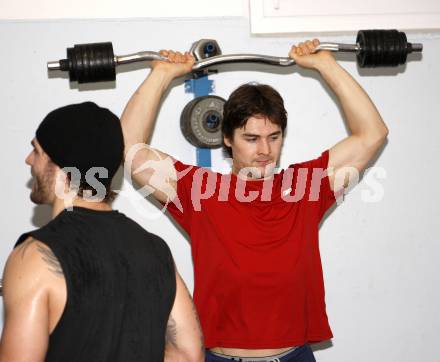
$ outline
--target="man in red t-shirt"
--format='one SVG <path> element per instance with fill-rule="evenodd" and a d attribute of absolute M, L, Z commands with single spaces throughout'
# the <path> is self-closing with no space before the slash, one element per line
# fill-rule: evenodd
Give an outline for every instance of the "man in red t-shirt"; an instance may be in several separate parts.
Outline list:
<path fill-rule="evenodd" d="M 335 202 L 335 191 L 342 191 L 348 184 L 345 168 L 361 172 L 375 155 L 385 140 L 388 131 L 373 103 L 361 87 L 335 60 L 328 51 L 313 52 L 320 41 L 315 39 L 292 47 L 289 54 L 299 66 L 316 70 L 338 97 L 351 134 L 314 160 L 290 165 L 287 169 L 274 173 L 275 167 L 279 160 L 287 121 L 283 100 L 273 88 L 266 85 L 246 84 L 234 91 L 225 105 L 222 129 L 225 148 L 232 158 L 232 174 L 223 175 L 204 168 L 184 164 L 171 158 L 163 152 L 139 145 L 147 142 L 151 135 L 159 102 L 172 80 L 191 71 L 194 61 L 191 55 L 162 51 L 170 62 L 153 62 L 151 72 L 129 101 L 121 118 L 126 146 L 126 160 L 135 180 L 142 186 L 149 186 L 155 198 L 165 205 L 172 216 L 190 236 L 194 269 L 194 298 L 204 335 L 208 361 L 224 361 L 233 358 L 288 361 L 315 361 L 309 343 L 333 338 L 325 308 L 324 287 L 318 242 L 319 224 L 324 214 Z M 142 172 L 135 172 L 142 166 Z"/>

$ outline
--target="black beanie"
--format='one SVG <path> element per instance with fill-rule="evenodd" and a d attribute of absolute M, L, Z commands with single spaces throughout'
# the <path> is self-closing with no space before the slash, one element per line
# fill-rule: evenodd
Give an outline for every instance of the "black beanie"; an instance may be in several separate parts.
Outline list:
<path fill-rule="evenodd" d="M 43 149 L 55 164 L 61 168 L 66 167 L 76 167 L 81 173 L 81 180 L 85 183 L 87 171 L 93 167 L 102 167 L 108 170 L 108 178 L 99 178 L 99 174 L 94 175 L 104 186 L 109 186 L 114 175 L 122 162 L 124 145 L 120 119 L 108 109 L 100 107 L 91 101 L 78 104 L 69 105 L 56 109 L 48 114 L 40 124 L 36 132 L 36 138 Z"/>

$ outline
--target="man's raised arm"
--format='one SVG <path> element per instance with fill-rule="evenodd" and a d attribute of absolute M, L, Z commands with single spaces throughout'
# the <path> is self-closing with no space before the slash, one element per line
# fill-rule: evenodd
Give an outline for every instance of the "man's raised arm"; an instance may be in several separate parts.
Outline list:
<path fill-rule="evenodd" d="M 383 144 L 388 134 L 388 130 L 375 106 L 367 94 L 351 75 L 338 64 L 331 53 L 327 51 L 320 51 L 316 54 L 312 54 L 319 41 L 315 39 L 301 44 L 297 47 L 292 47 L 289 55 L 294 58 L 297 64 L 306 68 L 318 70 L 321 75 L 339 99 L 343 111 L 351 134 L 339 142 L 330 149 L 330 155 L 328 167 L 334 171 L 329 176 L 331 186 L 333 190 L 342 186 L 346 187 L 349 181 L 344 172 L 341 172 L 341 179 L 339 179 L 338 171 L 345 167 L 349 167 L 361 172 L 375 155 Z"/>
<path fill-rule="evenodd" d="M 194 58 L 188 53 L 183 54 L 170 51 L 160 51 L 161 55 L 168 57 L 169 62 L 159 61 L 155 61 L 151 63 L 152 70 L 148 76 L 135 92 L 129 100 L 121 117 L 121 122 L 124 135 L 125 149 L 124 153 L 126 162 L 130 160 L 133 179 L 141 186 L 149 185 L 150 178 L 155 172 L 163 173 L 166 179 L 170 172 L 175 172 L 174 168 L 171 163 L 167 163 L 161 162 L 159 167 L 154 167 L 156 161 L 160 161 L 169 157 L 166 153 L 146 147 L 140 147 L 136 152 L 133 146 L 141 144 L 148 144 L 152 134 L 155 120 L 161 99 L 173 79 L 184 75 L 190 72 L 194 63 Z M 160 201 L 166 202 L 169 196 L 166 192 L 159 190 L 155 187 L 156 191 L 152 194 Z M 143 171 L 135 173 L 140 166 L 146 166 Z M 175 188 L 175 183 L 170 185 Z M 150 166 L 147 165 L 150 160 Z"/>

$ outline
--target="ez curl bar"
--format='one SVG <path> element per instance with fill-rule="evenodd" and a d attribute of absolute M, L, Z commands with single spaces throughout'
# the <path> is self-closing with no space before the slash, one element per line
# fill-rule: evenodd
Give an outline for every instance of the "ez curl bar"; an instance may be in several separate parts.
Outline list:
<path fill-rule="evenodd" d="M 120 56 L 114 56 L 112 42 L 81 44 L 67 49 L 67 58 L 47 63 L 48 71 L 69 71 L 69 80 L 81 83 L 88 83 L 106 81 L 112 81 L 116 79 L 116 66 L 144 61 L 161 60 L 168 60 L 156 52 L 146 51 Z M 357 62 L 360 68 L 375 67 L 396 67 L 406 63 L 408 54 L 415 52 L 422 52 L 423 44 L 409 43 L 405 33 L 397 30 L 362 30 L 357 33 L 356 44 L 322 43 L 315 50 L 326 50 L 334 52 L 347 52 L 356 53 Z M 253 54 L 238 54 L 222 55 L 219 45 L 215 40 L 202 39 L 192 45 L 190 52 L 196 59 L 192 71 L 196 73 L 216 65 L 228 63 L 240 63 L 253 62 L 279 66 L 291 66 L 295 64 L 294 60 L 288 57 L 281 57 Z"/>

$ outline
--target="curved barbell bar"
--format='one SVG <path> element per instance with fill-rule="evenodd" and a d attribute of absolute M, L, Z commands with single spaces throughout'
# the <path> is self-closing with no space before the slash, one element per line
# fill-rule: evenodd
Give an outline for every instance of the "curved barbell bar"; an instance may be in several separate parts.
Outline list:
<path fill-rule="evenodd" d="M 197 71 L 217 65 L 221 64 L 232 63 L 255 62 L 278 66 L 290 66 L 295 64 L 295 62 L 292 58 L 286 57 L 280 57 L 256 54 L 232 54 L 228 55 L 220 55 L 196 61 L 192 69 L 193 71 Z M 114 58 L 115 65 L 119 65 L 135 63 L 146 61 L 152 61 L 156 60 L 167 61 L 169 58 L 164 57 L 157 52 L 149 51 L 144 51 L 126 55 L 116 56 Z M 315 51 L 326 50 L 334 52 L 359 52 L 362 48 L 357 44 L 323 43 L 317 46 Z M 60 61 L 47 62 L 47 70 L 64 70 Z M 413 44 L 413 50 L 415 44 Z"/>
<path fill-rule="evenodd" d="M 161 56 L 159 52 L 145 51 L 126 55 L 114 56 L 113 47 L 111 42 L 103 43 L 79 44 L 67 49 L 67 59 L 47 63 L 48 71 L 60 70 L 69 72 L 70 81 L 76 81 L 80 83 L 116 80 L 116 66 L 146 61 L 160 60 L 167 61 L 167 57 Z M 412 43 L 407 42 L 406 34 L 397 30 L 360 30 L 357 35 L 356 44 L 345 44 L 329 42 L 322 43 L 316 47 L 315 51 L 326 50 L 334 52 L 355 52 L 359 67 L 398 66 L 406 63 L 408 54 L 415 52 L 420 52 L 424 49 L 422 44 Z M 260 63 L 278 66 L 291 66 L 295 64 L 294 60 L 289 57 L 280 57 L 256 54 L 238 54 L 222 55 L 217 42 L 212 39 L 202 39 L 192 45 L 190 52 L 194 55 L 196 61 L 192 68 L 192 72 L 198 72 L 210 67 L 227 63 Z"/>

